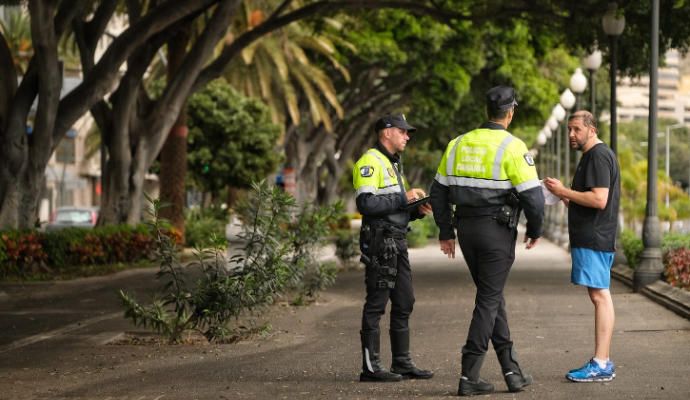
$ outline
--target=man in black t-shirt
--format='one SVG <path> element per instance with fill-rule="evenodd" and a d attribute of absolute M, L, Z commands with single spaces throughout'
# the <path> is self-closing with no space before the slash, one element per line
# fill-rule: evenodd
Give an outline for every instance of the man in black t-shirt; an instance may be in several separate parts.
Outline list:
<path fill-rule="evenodd" d="M 583 155 L 577 167 L 570 189 L 566 188 L 557 178 L 544 178 L 545 186 L 554 194 L 560 197 L 568 207 L 569 234 L 572 260 L 571 282 L 575 284 L 587 287 L 589 296 L 595 308 L 595 348 L 594 355 L 583 367 L 571 370 L 566 374 L 566 378 L 575 382 L 611 381 L 615 376 L 615 367 L 609 356 L 615 316 L 610 290 L 610 272 L 614 257 L 620 194 L 620 171 L 616 157 L 612 150 L 597 137 L 596 121 L 590 112 L 582 110 L 571 115 L 568 121 L 569 140 L 571 148 L 582 151 Z"/>

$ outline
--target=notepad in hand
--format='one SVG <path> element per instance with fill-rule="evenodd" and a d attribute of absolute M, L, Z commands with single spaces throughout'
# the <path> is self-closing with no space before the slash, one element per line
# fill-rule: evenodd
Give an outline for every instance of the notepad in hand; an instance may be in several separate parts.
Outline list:
<path fill-rule="evenodd" d="M 430 199 L 430 196 L 426 196 L 424 197 L 423 197 L 408 203 L 404 208 L 408 210 L 424 204 L 428 203 Z"/>

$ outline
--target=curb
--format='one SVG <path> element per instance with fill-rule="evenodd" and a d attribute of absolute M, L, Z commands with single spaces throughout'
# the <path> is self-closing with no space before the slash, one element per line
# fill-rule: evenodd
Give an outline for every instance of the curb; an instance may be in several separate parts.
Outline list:
<path fill-rule="evenodd" d="M 665 282 L 659 280 L 644 287 L 640 293 L 657 303 L 685 318 L 690 320 L 690 291 L 685 290 L 674 287 Z M 634 270 L 622 264 L 618 264 L 612 268 L 611 273 L 612 277 L 629 287 L 633 287 Z"/>

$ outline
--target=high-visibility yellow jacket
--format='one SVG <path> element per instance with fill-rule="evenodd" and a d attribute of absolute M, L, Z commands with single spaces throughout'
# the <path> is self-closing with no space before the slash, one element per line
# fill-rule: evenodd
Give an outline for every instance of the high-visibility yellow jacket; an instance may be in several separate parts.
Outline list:
<path fill-rule="evenodd" d="M 407 227 L 411 217 L 411 213 L 403 207 L 407 204 L 406 192 L 408 185 L 404 177 L 400 160 L 397 156 L 389 154 L 378 144 L 376 148 L 372 148 L 362 155 L 353 168 L 353 185 L 356 192 L 356 202 L 358 210 L 364 217 L 364 224 L 377 220 L 386 221 L 402 228 Z M 412 218 L 421 217 L 414 212 Z"/>
<path fill-rule="evenodd" d="M 455 207 L 455 218 L 496 215 L 505 203 L 510 192 L 517 192 L 527 220 L 527 236 L 534 238 L 540 237 L 543 215 L 544 199 L 534 162 L 523 141 L 507 132 L 502 126 L 490 122 L 479 128 L 462 135 L 450 141 L 442 158 L 431 191 L 433 212 L 440 229 L 440 239 L 444 240 L 454 238 L 451 204 Z"/>

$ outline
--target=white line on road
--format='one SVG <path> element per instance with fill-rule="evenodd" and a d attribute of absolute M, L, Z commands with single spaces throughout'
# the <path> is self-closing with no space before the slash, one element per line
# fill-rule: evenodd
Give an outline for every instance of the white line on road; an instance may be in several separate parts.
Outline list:
<path fill-rule="evenodd" d="M 4 346 L 0 347 L 0 353 L 3 353 L 56 337 L 103 321 L 123 316 L 121 311 L 99 316 L 79 321 L 51 331 L 41 333 L 18 340 Z"/>

